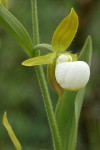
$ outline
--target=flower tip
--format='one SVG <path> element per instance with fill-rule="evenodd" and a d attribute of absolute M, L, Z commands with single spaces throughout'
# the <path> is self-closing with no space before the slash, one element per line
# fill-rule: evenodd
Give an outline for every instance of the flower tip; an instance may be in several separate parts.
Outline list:
<path fill-rule="evenodd" d="M 24 66 L 31 66 L 28 62 L 27 64 L 27 60 L 23 61 L 21 64 Z"/>
<path fill-rule="evenodd" d="M 71 12 L 75 12 L 74 8 L 72 6 L 71 11 Z"/>
<path fill-rule="evenodd" d="M 26 66 L 24 60 L 21 64 L 24 66 Z"/>
<path fill-rule="evenodd" d="M 78 20 L 78 16 L 76 12 L 72 6 L 71 11 L 71 13 L 69 13 L 77 19 L 77 22 L 80 22 Z"/>
<path fill-rule="evenodd" d="M 76 13 L 73 7 L 71 9 L 71 13 L 75 13 L 76 15 Z"/>

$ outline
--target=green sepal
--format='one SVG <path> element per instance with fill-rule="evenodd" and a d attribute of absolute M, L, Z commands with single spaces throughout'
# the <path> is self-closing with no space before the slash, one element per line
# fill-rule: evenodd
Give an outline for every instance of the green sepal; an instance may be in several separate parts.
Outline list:
<path fill-rule="evenodd" d="M 55 61 L 53 64 L 49 64 L 47 67 L 47 75 L 49 83 L 54 90 L 58 95 L 62 95 L 64 91 L 65 90 L 61 87 L 60 86 L 57 82 L 55 76 Z"/>
<path fill-rule="evenodd" d="M 55 56 L 56 57 L 55 53 L 49 53 L 49 54 L 42 56 L 40 56 L 28 59 L 23 62 L 22 61 L 22 65 L 27 66 L 34 66 L 39 65 L 52 64 L 54 60 Z"/>
<path fill-rule="evenodd" d="M 55 52 L 60 53 L 66 50 L 69 46 L 74 38 L 78 28 L 78 17 L 76 13 L 72 7 L 71 12 L 67 17 L 65 17 L 59 25 L 54 33 L 52 40 L 52 47 L 53 51 L 57 51 Z"/>

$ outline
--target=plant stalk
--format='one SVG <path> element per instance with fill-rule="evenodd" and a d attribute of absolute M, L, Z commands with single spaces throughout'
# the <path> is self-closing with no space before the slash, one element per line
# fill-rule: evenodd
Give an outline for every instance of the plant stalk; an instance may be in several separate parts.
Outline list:
<path fill-rule="evenodd" d="M 58 131 L 57 123 L 55 117 L 55 116 L 52 105 L 50 95 L 48 90 L 47 83 L 45 77 L 45 75 L 43 71 L 43 67 L 41 66 L 37 66 L 36 68 L 35 66 L 37 76 L 38 78 L 39 83 L 43 98 L 44 102 L 45 109 L 47 114 L 48 119 L 51 132 L 53 140 L 54 148 L 54 150 L 62 150 L 61 146 L 61 142 L 59 134 L 59 129 Z M 37 0 L 31 0 L 32 13 L 32 17 L 33 31 L 33 42 L 34 48 L 38 43 L 39 45 L 39 32 L 38 23 L 37 8 Z M 39 56 L 40 55 L 40 51 L 38 49 L 35 54 L 35 56 Z"/>

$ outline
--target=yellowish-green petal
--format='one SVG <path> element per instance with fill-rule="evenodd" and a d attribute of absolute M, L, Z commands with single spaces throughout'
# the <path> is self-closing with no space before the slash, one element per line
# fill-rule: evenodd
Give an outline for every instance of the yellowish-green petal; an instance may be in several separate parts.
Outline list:
<path fill-rule="evenodd" d="M 51 86 L 56 92 L 60 97 L 64 92 L 64 90 L 57 82 L 55 76 L 55 63 L 51 64 L 49 64 L 47 68 L 47 75 L 49 83 Z"/>
<path fill-rule="evenodd" d="M 0 0 L 0 4 L 1 4 L 6 8 L 8 8 L 8 0 Z"/>
<path fill-rule="evenodd" d="M 69 46 L 74 38 L 78 28 L 78 17 L 74 9 L 72 7 L 70 14 L 62 20 L 62 21 L 59 25 L 54 33 L 52 40 L 52 47 L 53 51 L 60 52 L 62 52 L 66 50 Z"/>
<path fill-rule="evenodd" d="M 22 65 L 27 66 L 34 66 L 38 65 L 51 64 L 53 63 L 55 57 L 56 57 L 55 53 L 49 53 L 49 54 L 42 56 L 40 56 L 28 59 L 23 62 L 22 61 Z"/>
<path fill-rule="evenodd" d="M 21 145 L 14 132 L 7 118 L 7 114 L 5 111 L 3 118 L 3 124 L 7 131 L 10 138 L 14 145 L 16 149 L 17 150 L 22 150 Z"/>

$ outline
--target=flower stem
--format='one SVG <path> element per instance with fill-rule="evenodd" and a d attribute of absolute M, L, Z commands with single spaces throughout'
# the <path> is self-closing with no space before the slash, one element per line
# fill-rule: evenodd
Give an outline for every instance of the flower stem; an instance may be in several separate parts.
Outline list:
<path fill-rule="evenodd" d="M 44 102 L 44 104 L 46 111 L 48 119 L 51 132 L 53 140 L 54 148 L 54 150 L 62 150 L 61 147 L 61 142 L 59 134 L 59 132 L 56 121 L 55 116 L 52 105 L 51 100 L 48 89 L 45 77 L 42 66 L 37 66 L 36 68 L 35 66 L 36 72 L 40 86 Z M 39 45 L 39 31 L 38 24 L 37 9 L 37 0 L 31 0 L 32 12 L 32 16 L 33 32 L 33 43 L 35 47 L 38 43 Z M 35 54 L 35 56 L 39 56 L 40 55 L 40 51 L 38 49 Z"/>

